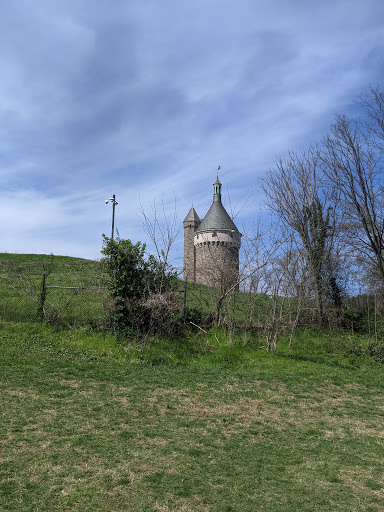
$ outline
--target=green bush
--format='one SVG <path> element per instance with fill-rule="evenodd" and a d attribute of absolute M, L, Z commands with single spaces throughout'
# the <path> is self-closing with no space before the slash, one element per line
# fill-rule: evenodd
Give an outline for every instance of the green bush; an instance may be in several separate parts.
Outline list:
<path fill-rule="evenodd" d="M 134 244 L 129 240 L 107 238 L 103 235 L 104 241 L 102 253 L 105 257 L 102 261 L 109 277 L 108 288 L 111 300 L 109 308 L 110 325 L 120 338 L 129 338 L 138 334 L 150 335 L 161 333 L 172 337 L 180 333 L 180 328 L 182 321 L 178 294 L 174 291 L 176 279 L 176 274 L 168 265 L 145 252 L 146 246 L 140 242 Z"/>
<path fill-rule="evenodd" d="M 376 362 L 384 363 L 384 343 L 382 342 L 373 342 L 369 344 L 367 351 L 368 355 L 373 358 Z"/>

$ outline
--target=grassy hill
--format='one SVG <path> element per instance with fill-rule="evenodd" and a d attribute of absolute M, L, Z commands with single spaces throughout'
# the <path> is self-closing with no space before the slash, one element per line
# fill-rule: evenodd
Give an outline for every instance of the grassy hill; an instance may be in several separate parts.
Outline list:
<path fill-rule="evenodd" d="M 105 284 L 100 262 L 64 256 L 0 253 L 0 318 L 13 321 L 36 321 L 38 305 L 44 274 L 46 272 L 47 298 L 46 308 L 49 319 L 59 318 L 62 323 L 69 325 L 85 325 L 102 326 L 104 311 L 103 307 L 106 297 L 103 287 Z M 228 324 L 234 320 L 238 324 L 261 323 L 265 318 L 266 305 L 270 298 L 262 295 L 256 296 L 236 291 L 234 298 L 232 293 L 223 304 L 223 314 Z M 205 319 L 215 311 L 219 292 L 206 286 L 188 283 L 186 289 L 184 281 L 178 281 L 177 288 L 180 294 L 180 308 L 184 308 L 184 295 L 186 291 L 186 307 L 198 310 Z M 73 287 L 85 288 L 78 291 Z M 49 288 L 57 286 L 63 288 Z"/>
<path fill-rule="evenodd" d="M 12 262 L 21 264 L 26 263 L 46 263 L 52 260 L 56 262 L 66 263 L 79 262 L 93 262 L 93 260 L 88 260 L 86 259 L 67 256 L 54 255 L 40 254 L 31 254 L 9 253 L 0 253 L 0 262 L 4 263 L 8 262 Z"/>
<path fill-rule="evenodd" d="M 104 313 L 102 303 L 104 293 L 102 289 L 104 277 L 99 262 L 64 256 L 0 253 L 0 318 L 13 321 L 38 321 L 38 308 L 41 294 L 43 278 L 47 287 L 47 295 L 45 307 L 46 319 L 53 321 L 58 318 L 64 324 L 71 325 L 102 324 Z"/>

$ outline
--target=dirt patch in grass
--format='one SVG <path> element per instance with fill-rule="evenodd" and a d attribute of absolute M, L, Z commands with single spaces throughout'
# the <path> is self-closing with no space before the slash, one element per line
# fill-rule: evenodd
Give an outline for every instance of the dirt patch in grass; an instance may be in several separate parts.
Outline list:
<path fill-rule="evenodd" d="M 134 388 L 132 387 L 122 387 L 120 386 L 117 390 L 117 394 L 128 394 L 132 392 Z"/>
<path fill-rule="evenodd" d="M 143 445 L 148 446 L 152 445 L 155 446 L 164 446 L 168 444 L 169 440 L 160 437 L 150 438 L 146 437 L 145 439 L 135 439 L 135 443 L 139 445 Z"/>
<path fill-rule="evenodd" d="M 78 388 L 80 384 L 79 383 L 77 380 L 70 379 L 72 380 L 66 379 L 61 379 L 59 382 L 60 385 L 67 386 L 75 388 Z"/>

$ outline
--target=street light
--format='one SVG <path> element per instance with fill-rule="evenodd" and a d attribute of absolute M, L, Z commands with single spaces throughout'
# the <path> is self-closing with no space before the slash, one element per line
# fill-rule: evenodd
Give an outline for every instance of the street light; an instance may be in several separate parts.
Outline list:
<path fill-rule="evenodd" d="M 112 234 L 111 238 L 113 241 L 114 235 L 114 231 L 115 213 L 115 206 L 118 204 L 115 199 L 115 195 L 112 196 L 114 197 L 105 200 L 105 202 L 107 205 L 110 200 L 112 203 L 113 210 L 112 211 Z"/>

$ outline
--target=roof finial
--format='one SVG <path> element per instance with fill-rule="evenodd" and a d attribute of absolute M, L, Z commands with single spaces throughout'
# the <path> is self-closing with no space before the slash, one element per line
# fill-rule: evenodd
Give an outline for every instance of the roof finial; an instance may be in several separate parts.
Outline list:
<path fill-rule="evenodd" d="M 220 184 L 219 177 L 218 178 L 219 172 L 219 171 L 221 168 L 220 164 L 217 169 L 217 180 L 216 178 L 215 184 Z"/>

